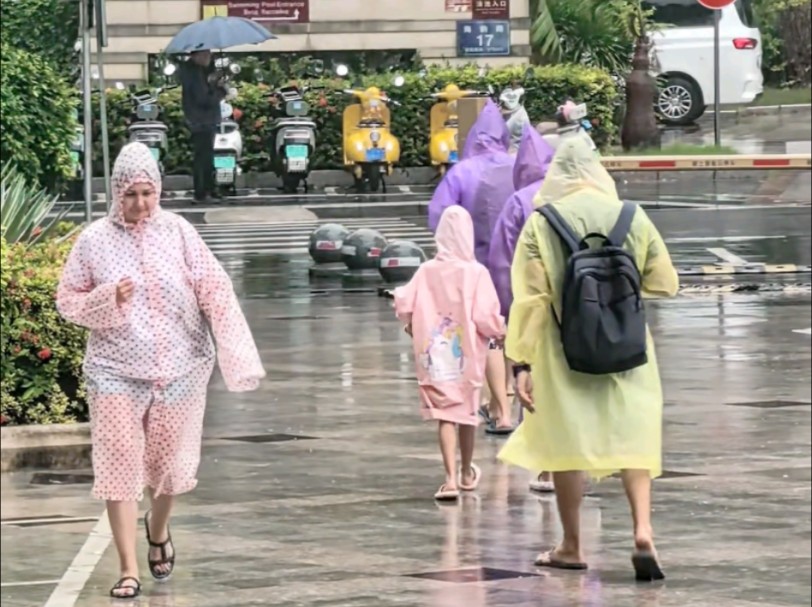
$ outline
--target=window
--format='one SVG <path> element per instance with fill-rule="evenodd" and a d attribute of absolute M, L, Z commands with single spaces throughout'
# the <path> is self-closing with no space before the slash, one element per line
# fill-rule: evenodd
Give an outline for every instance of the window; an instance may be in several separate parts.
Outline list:
<path fill-rule="evenodd" d="M 757 22 L 755 17 L 751 0 L 736 0 L 735 5 L 740 18 L 744 26 L 750 28 L 757 28 Z"/>
<path fill-rule="evenodd" d="M 714 18 L 713 11 L 702 6 L 695 0 L 642 0 L 643 9 L 653 10 L 653 18 L 656 23 L 677 27 L 694 27 L 713 26 Z"/>

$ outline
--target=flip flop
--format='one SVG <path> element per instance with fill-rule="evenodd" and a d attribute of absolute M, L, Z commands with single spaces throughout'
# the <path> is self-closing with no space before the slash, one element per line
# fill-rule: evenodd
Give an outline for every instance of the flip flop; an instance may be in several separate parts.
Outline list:
<path fill-rule="evenodd" d="M 488 407 L 485 405 L 481 405 L 478 411 L 479 416 L 486 422 L 490 422 L 491 420 L 490 413 Z"/>
<path fill-rule="evenodd" d="M 541 480 L 540 476 L 535 479 L 530 481 L 529 486 L 530 490 L 539 493 L 543 493 L 547 494 L 556 492 L 555 491 L 554 485 L 553 481 L 549 481 Z"/>
<path fill-rule="evenodd" d="M 656 555 L 650 551 L 638 551 L 633 553 L 632 558 L 632 562 L 635 572 L 636 581 L 645 582 L 651 582 L 664 580 L 665 576 L 658 562 Z"/>
<path fill-rule="evenodd" d="M 460 492 L 457 490 L 447 490 L 444 483 L 435 494 L 433 498 L 437 501 L 446 502 L 457 501 L 460 496 Z"/>
<path fill-rule="evenodd" d="M 460 482 L 460 487 L 463 491 L 467 492 L 471 492 L 476 490 L 480 482 L 482 473 L 480 468 L 476 464 L 472 463 L 471 466 L 471 470 L 474 476 L 474 482 L 470 485 L 464 485 Z M 462 478 L 462 474 L 460 470 L 459 478 Z"/>
<path fill-rule="evenodd" d="M 553 557 L 555 551 L 553 550 L 538 555 L 533 564 L 537 567 L 542 567 L 566 570 L 582 571 L 588 569 L 588 565 L 583 562 L 578 562 L 574 563 L 561 561 Z"/>
<path fill-rule="evenodd" d="M 513 433 L 515 429 L 514 427 L 498 427 L 496 421 L 491 418 L 488 421 L 485 429 L 485 433 L 489 435 L 498 436 L 505 436 L 509 435 Z"/>

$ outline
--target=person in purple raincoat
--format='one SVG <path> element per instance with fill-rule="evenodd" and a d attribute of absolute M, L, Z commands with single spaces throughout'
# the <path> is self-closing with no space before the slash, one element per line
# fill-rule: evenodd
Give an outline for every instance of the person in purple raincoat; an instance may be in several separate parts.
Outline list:
<path fill-rule="evenodd" d="M 525 125 L 515 160 L 512 176 L 515 192 L 511 194 L 504 205 L 498 218 L 491 237 L 487 265 L 497 292 L 503 317 L 507 319 L 513 299 L 511 285 L 511 267 L 517 242 L 527 220 L 535 209 L 533 201 L 542 184 L 555 153 L 554 147 L 532 127 Z M 529 483 L 531 490 L 545 493 L 554 491 L 551 474 L 542 472 Z"/>
<path fill-rule="evenodd" d="M 475 249 L 476 260 L 486 266 L 492 231 L 504 203 L 514 191 L 512 174 L 515 157 L 509 153 L 510 135 L 504 119 L 496 104 L 489 100 L 483 108 L 467 136 L 461 161 L 449 170 L 435 191 L 428 208 L 428 227 L 434 233 L 444 209 L 454 205 L 460 205 L 468 211 L 474 221 Z M 482 413 L 490 419 L 485 431 L 494 434 L 504 434 L 512 431 L 511 411 L 507 395 L 507 380 L 503 352 L 496 344 L 492 344 L 488 354 L 486 377 L 491 393 L 490 411 Z"/>

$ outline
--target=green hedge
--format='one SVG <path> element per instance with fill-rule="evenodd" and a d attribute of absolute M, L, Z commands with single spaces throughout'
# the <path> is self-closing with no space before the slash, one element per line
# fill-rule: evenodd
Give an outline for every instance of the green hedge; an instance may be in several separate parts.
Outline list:
<path fill-rule="evenodd" d="M 431 68 L 424 74 L 405 74 L 406 84 L 400 89 L 393 89 L 390 76 L 374 75 L 361 78 L 362 84 L 379 86 L 404 105 L 392 109 L 394 133 L 400 138 L 402 153 L 400 165 L 408 167 L 429 165 L 428 140 L 430 102 L 423 100 L 431 93 L 452 82 L 464 88 L 484 89 L 489 83 L 498 88 L 514 80 L 523 80 L 524 67 L 492 70 L 482 78 L 474 66 L 462 68 Z M 535 67 L 536 80 L 525 84 L 535 88 L 527 93 L 526 106 L 532 120 L 536 122 L 552 117 L 563 98 L 569 95 L 588 104 L 591 118 L 596 122 L 595 139 L 602 148 L 608 145 L 618 131 L 612 117 L 618 100 L 615 86 L 608 74 L 599 70 L 569 65 Z M 244 142 L 243 171 L 270 171 L 268 148 L 271 115 L 267 96 L 270 89 L 266 84 L 239 84 L 240 96 L 233 104 L 244 112 L 241 125 Z M 350 81 L 334 79 L 323 82 L 327 88 L 324 92 L 310 92 L 307 97 L 313 107 L 312 116 L 318 126 L 318 141 L 313 164 L 316 169 L 341 168 L 341 113 L 350 98 L 337 92 L 350 86 Z M 180 89 L 174 89 L 162 95 L 163 119 L 169 126 L 170 149 L 165 164 L 168 174 L 188 174 L 191 163 L 191 150 L 189 137 L 180 106 Z M 127 122 L 132 112 L 132 106 L 124 92 L 111 89 L 108 94 L 108 120 L 113 158 L 127 138 Z M 94 142 L 101 142 L 98 118 L 94 123 Z M 94 158 L 101 159 L 101 150 L 97 148 Z M 95 170 L 97 175 L 102 172 L 99 164 Z"/>
<path fill-rule="evenodd" d="M 55 296 L 61 269 L 74 240 L 59 241 L 53 239 L 32 245 L 8 244 L 4 238 L 0 242 L 0 298 L 2 329 L 0 333 L 1 370 L 0 401 L 0 422 L 4 425 L 57 423 L 87 420 L 87 408 L 81 370 L 86 341 L 86 331 L 63 320 L 56 311 Z"/>
<path fill-rule="evenodd" d="M 2 127 L 0 131 L 0 158 L 4 161 L 13 161 L 29 184 L 38 184 L 52 190 L 70 171 L 70 144 L 74 136 L 76 93 L 49 62 L 36 54 L 6 44 L 5 35 L 0 51 L 0 104 L 2 108 Z"/>

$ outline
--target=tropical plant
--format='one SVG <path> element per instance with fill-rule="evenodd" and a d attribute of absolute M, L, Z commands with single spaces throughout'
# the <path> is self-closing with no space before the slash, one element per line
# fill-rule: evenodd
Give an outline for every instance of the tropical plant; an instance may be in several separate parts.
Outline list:
<path fill-rule="evenodd" d="M 51 237 L 63 238 L 71 234 L 61 234 L 61 222 L 69 210 L 68 207 L 60 213 L 50 217 L 58 198 L 45 191 L 34 188 L 28 184 L 24 175 L 19 172 L 11 162 L 6 162 L 2 167 L 2 173 L 0 177 L 0 232 L 5 242 L 32 244 Z"/>
<path fill-rule="evenodd" d="M 796 86 L 809 86 L 812 77 L 812 2 L 808 0 L 756 0 L 753 4 L 755 15 L 762 34 L 763 52 L 763 72 L 768 83 L 785 87 Z"/>
<path fill-rule="evenodd" d="M 578 63 L 606 70 L 613 74 L 622 75 L 628 71 L 633 48 L 634 38 L 628 26 L 630 14 L 635 11 L 637 2 L 633 0 L 531 0 L 530 5 L 531 22 L 530 39 L 535 61 L 539 63 Z"/>
<path fill-rule="evenodd" d="M 626 78 L 624 87 L 626 99 L 626 105 L 621 132 L 621 141 L 624 151 L 659 147 L 660 141 L 659 131 L 655 111 L 655 98 L 657 94 L 657 84 L 651 73 L 652 42 L 649 33 L 648 17 L 639 1 L 635 0 L 636 7 L 628 15 L 628 27 L 635 40 L 631 71 Z"/>

